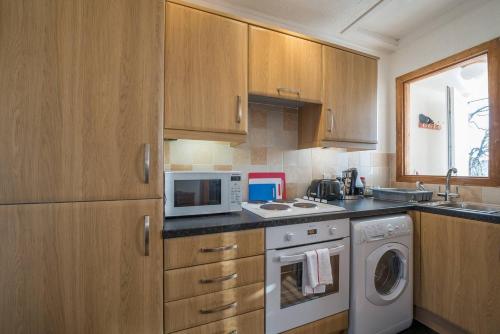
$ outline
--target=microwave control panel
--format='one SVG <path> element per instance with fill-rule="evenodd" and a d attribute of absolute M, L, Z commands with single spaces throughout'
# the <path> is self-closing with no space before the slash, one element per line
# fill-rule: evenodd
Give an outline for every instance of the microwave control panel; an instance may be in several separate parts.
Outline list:
<path fill-rule="evenodd" d="M 241 179 L 242 179 L 241 174 L 231 174 L 230 179 L 230 203 L 231 211 L 241 211 L 242 192 Z"/>

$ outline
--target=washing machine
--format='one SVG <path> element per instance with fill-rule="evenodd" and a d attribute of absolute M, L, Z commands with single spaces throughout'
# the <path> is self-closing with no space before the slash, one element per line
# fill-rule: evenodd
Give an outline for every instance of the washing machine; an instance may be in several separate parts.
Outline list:
<path fill-rule="evenodd" d="M 407 215 L 402 214 L 351 220 L 351 257 L 349 334 L 386 334 L 397 333 L 409 327 L 413 319 L 413 284 L 412 280 L 413 270 L 413 226 L 411 218 Z"/>

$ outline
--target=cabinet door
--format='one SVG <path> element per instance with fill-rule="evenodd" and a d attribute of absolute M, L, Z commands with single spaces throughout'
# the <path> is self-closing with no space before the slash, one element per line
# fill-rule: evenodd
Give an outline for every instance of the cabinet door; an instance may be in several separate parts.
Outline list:
<path fill-rule="evenodd" d="M 165 85 L 165 128 L 170 129 L 236 133 L 246 133 L 248 100 L 247 86 L 248 58 L 248 28 L 247 24 L 198 10 L 167 2 L 166 7 Z"/>
<path fill-rule="evenodd" d="M 163 35 L 164 13 L 162 0 L 32 0 L 22 1 L 0 0 L 0 49 L 2 53 L 0 60 L 0 157 L 0 204 L 15 203 L 56 202 L 145 198 L 160 198 L 162 194 L 162 168 L 163 58 Z M 150 145 L 150 163 L 149 184 L 145 179 L 145 143 Z"/>
<path fill-rule="evenodd" d="M 323 103 L 322 122 L 324 133 L 324 139 L 360 143 L 377 143 L 377 60 L 327 46 L 322 46 L 323 52 Z"/>
<path fill-rule="evenodd" d="M 270 96 L 292 99 L 299 99 L 304 101 L 320 103 L 321 99 L 321 45 L 307 40 L 262 28 L 251 26 L 249 37 L 249 90 L 251 94 Z"/>
<path fill-rule="evenodd" d="M 500 225 L 426 213 L 421 213 L 421 307 L 455 324 L 472 333 L 498 333 L 500 329 L 500 318 L 498 312 L 500 305 Z"/>
<path fill-rule="evenodd" d="M 52 204 L 35 204 L 0 206 L 0 262 L 2 266 L 0 273 L 0 333 L 118 334 L 131 333 L 162 334 L 162 247 L 161 231 L 162 225 L 162 200 L 141 200 Z M 149 256 L 145 256 L 145 216 L 149 216 Z"/>

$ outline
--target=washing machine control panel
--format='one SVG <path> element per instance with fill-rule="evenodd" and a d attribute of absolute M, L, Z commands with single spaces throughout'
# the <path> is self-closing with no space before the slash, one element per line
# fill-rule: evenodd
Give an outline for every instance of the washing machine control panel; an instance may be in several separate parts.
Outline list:
<path fill-rule="evenodd" d="M 379 221 L 375 221 L 363 224 L 362 229 L 361 238 L 360 242 L 367 241 L 371 241 L 385 239 L 407 235 L 411 233 L 411 225 L 408 221 L 400 220 L 399 221 L 383 222 Z"/>

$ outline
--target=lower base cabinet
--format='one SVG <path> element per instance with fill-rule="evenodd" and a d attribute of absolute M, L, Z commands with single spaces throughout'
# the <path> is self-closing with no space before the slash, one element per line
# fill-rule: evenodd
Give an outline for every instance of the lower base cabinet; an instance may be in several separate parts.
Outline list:
<path fill-rule="evenodd" d="M 162 200 L 146 200 L 14 205 L 0 206 L 0 333 L 101 334 L 157 334 L 163 332 L 162 266 Z M 149 218 L 149 235 L 146 228 Z M 149 236 L 149 245 L 144 241 Z"/>
<path fill-rule="evenodd" d="M 251 312 L 214 322 L 204 325 L 177 332 L 174 334 L 227 334 L 264 334 L 264 311 L 263 309 Z"/>
<path fill-rule="evenodd" d="M 435 315 L 460 328 L 466 332 L 492 334 L 500 333 L 500 224 L 489 223 L 421 212 L 420 223 L 420 289 L 415 300 L 416 306 Z"/>

